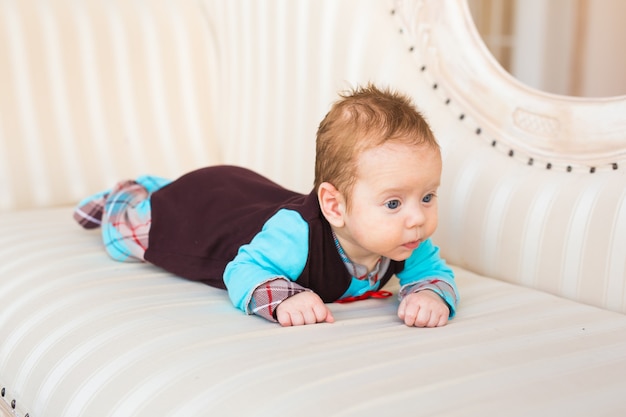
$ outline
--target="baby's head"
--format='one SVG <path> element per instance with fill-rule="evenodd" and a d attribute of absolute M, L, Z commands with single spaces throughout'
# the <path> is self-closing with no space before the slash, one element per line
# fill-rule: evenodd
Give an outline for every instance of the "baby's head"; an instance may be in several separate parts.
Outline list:
<path fill-rule="evenodd" d="M 344 196 L 349 209 L 350 205 L 352 190 L 356 180 L 359 156 L 365 151 L 392 142 L 411 146 L 431 148 L 439 154 L 439 146 L 428 124 L 407 96 L 388 89 L 380 89 L 371 84 L 340 94 L 341 99 L 335 102 L 319 126 L 317 134 L 314 189 L 319 190 L 320 183 L 329 182 Z"/>

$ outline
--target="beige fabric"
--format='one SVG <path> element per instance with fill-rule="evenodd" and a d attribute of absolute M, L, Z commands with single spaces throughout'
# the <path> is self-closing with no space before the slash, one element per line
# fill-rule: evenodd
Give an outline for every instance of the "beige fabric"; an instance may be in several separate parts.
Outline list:
<path fill-rule="evenodd" d="M 462 299 L 458 316 L 447 327 L 436 329 L 407 328 L 396 317 L 396 298 L 330 305 L 336 323 L 287 329 L 242 313 L 232 307 L 225 292 L 180 279 L 143 264 L 120 264 L 107 259 L 97 235 L 73 225 L 68 208 L 5 214 L 0 220 L 0 306 L 0 384 L 9 390 L 4 400 L 16 399 L 21 412 L 34 416 L 268 416 L 272 415 L 327 416 L 432 415 L 465 416 L 592 415 L 621 416 L 626 410 L 623 394 L 626 389 L 626 316 L 487 278 L 456 268 Z M 397 293 L 396 279 L 388 288 Z"/>
<path fill-rule="evenodd" d="M 5 401 L 0 401 L 0 417 L 10 417 L 13 409 L 12 408 L 9 402 Z"/>
<path fill-rule="evenodd" d="M 513 163 L 487 146 L 480 147 L 475 144 L 459 143 L 448 155 L 444 177 L 447 184 L 441 191 L 440 215 L 443 220 L 437 234 L 437 239 L 449 261 L 484 275 L 543 290 L 576 300 L 626 313 L 626 235 L 626 180 L 613 172 L 590 174 L 579 174 L 552 172 Z"/>
<path fill-rule="evenodd" d="M 5 0 L 0 3 L 0 78 L 2 88 L 0 96 L 0 209 L 48 206 L 74 202 L 91 192 L 110 186 L 119 179 L 146 173 L 176 176 L 190 169 L 219 161 L 221 152 L 214 139 L 213 111 L 208 80 L 215 70 L 211 55 L 212 44 L 202 10 L 196 1 L 86 0 Z"/>
<path fill-rule="evenodd" d="M 373 0 L 269 1 L 232 0 L 226 1 L 203 0 L 208 22 L 218 46 L 219 80 L 214 86 L 219 98 L 219 115 L 216 119 L 216 129 L 223 151 L 224 161 L 252 168 L 291 188 L 308 193 L 313 185 L 314 151 L 315 135 L 318 125 L 334 101 L 338 99 L 337 92 L 372 81 L 382 85 L 392 85 L 418 97 L 421 88 L 415 75 L 415 65 L 407 51 L 391 12 L 392 2 Z"/>

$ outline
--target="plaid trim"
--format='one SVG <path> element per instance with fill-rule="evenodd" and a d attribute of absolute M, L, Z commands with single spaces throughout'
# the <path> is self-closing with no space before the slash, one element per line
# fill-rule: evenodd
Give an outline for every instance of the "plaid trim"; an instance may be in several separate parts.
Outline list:
<path fill-rule="evenodd" d="M 343 262 L 351 276 L 359 280 L 368 280 L 370 286 L 374 286 L 386 272 L 390 264 L 390 259 L 386 257 L 380 257 L 372 271 L 368 272 L 367 267 L 359 264 L 353 263 L 345 253 L 336 235 L 333 230 L 332 234 L 335 246 Z"/>
<path fill-rule="evenodd" d="M 456 293 L 451 285 L 441 279 L 434 278 L 406 285 L 401 288 L 398 294 L 398 298 L 401 300 L 409 294 L 418 292 L 424 290 L 432 290 L 445 300 L 451 300 L 454 306 L 458 305 L 459 300 Z"/>
<path fill-rule="evenodd" d="M 275 315 L 278 305 L 288 298 L 299 293 L 312 290 L 310 290 L 294 282 L 284 278 L 277 277 L 258 286 L 253 293 L 248 308 L 250 314 L 255 314 L 273 322 L 278 322 Z"/>

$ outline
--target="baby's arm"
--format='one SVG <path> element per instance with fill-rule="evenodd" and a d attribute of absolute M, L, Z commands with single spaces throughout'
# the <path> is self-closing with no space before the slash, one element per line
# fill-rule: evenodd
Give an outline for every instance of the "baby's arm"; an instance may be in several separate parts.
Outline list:
<path fill-rule="evenodd" d="M 334 322 L 330 311 L 318 296 L 310 290 L 296 283 L 284 278 L 276 278 L 258 286 L 253 293 L 248 309 L 253 314 L 258 315 L 270 321 L 278 322 L 283 326 L 287 326 L 307 324 L 314 324 L 320 322 Z"/>
<path fill-rule="evenodd" d="M 308 258 L 308 225 L 297 212 L 283 209 L 266 222 L 261 232 L 256 235 L 250 243 L 241 247 L 236 257 L 227 265 L 224 275 L 224 280 L 230 297 L 234 305 L 249 314 L 255 314 L 272 321 L 277 321 L 284 326 L 334 321 L 332 315 L 319 296 L 295 282 L 305 266 Z"/>

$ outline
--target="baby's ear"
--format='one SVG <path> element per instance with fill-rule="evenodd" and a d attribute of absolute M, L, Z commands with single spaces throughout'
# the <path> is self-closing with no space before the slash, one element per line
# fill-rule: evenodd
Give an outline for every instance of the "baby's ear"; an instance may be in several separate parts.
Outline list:
<path fill-rule="evenodd" d="M 340 192 L 331 184 L 327 182 L 323 182 L 318 188 L 317 193 L 321 210 L 324 216 L 331 225 L 335 227 L 343 227 L 344 223 L 344 216 L 346 207 L 345 204 L 345 200 Z"/>

